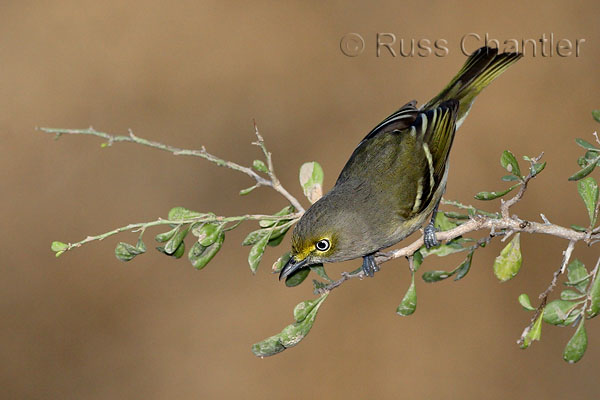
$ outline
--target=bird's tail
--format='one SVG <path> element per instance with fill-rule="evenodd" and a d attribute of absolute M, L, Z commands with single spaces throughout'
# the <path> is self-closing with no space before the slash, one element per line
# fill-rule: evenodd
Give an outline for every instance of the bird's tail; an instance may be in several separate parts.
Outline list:
<path fill-rule="evenodd" d="M 467 60 L 465 64 L 456 76 L 451 81 L 446 88 L 424 106 L 423 109 L 428 109 L 439 106 L 442 102 L 453 99 L 459 101 L 459 107 L 456 124 L 458 128 L 468 113 L 475 98 L 481 91 L 510 66 L 522 57 L 522 53 L 504 53 L 498 54 L 498 50 L 494 48 L 482 47 L 473 53 Z"/>

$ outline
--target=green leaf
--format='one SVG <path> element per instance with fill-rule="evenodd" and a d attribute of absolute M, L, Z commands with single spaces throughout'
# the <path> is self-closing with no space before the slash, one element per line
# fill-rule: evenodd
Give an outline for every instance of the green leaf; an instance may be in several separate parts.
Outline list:
<path fill-rule="evenodd" d="M 576 138 L 575 140 L 578 145 L 587 150 L 591 150 L 600 151 L 600 149 L 595 146 L 587 141 L 581 138 Z"/>
<path fill-rule="evenodd" d="M 317 299 L 305 301 L 297 304 L 293 312 L 295 322 L 300 322 L 304 321 L 312 310 L 322 301 L 321 298 L 317 298 Z"/>
<path fill-rule="evenodd" d="M 493 266 L 495 275 L 500 281 L 504 282 L 514 277 L 519 272 L 522 262 L 522 257 L 520 249 L 520 233 L 516 233 L 510 243 L 501 251 L 500 255 L 496 258 Z"/>
<path fill-rule="evenodd" d="M 307 162 L 300 167 L 299 178 L 300 184 L 303 189 L 305 195 L 311 203 L 316 202 L 322 195 L 322 187 L 324 176 L 323 170 L 319 163 L 315 162 Z"/>
<path fill-rule="evenodd" d="M 279 273 L 283 267 L 289 260 L 291 257 L 291 252 L 286 252 L 286 253 L 279 257 L 273 265 L 272 268 L 272 272 L 275 273 Z"/>
<path fill-rule="evenodd" d="M 161 233 L 156 235 L 155 237 L 155 241 L 162 243 L 166 242 L 172 238 L 178 231 L 180 227 L 178 226 L 174 228 L 167 232 Z"/>
<path fill-rule="evenodd" d="M 189 210 L 183 207 L 174 207 L 169 211 L 168 216 L 168 220 L 186 220 L 192 218 L 215 215 L 211 213 L 201 213 Z"/>
<path fill-rule="evenodd" d="M 449 220 L 444 213 L 439 212 L 436 216 L 435 223 L 435 227 L 439 229 L 441 231 L 447 231 L 452 229 L 459 225 L 454 222 Z"/>
<path fill-rule="evenodd" d="M 281 344 L 279 335 L 275 335 L 253 345 L 251 351 L 257 356 L 261 358 L 274 355 L 279 353 L 287 349 Z"/>
<path fill-rule="evenodd" d="M 587 228 L 577 225 L 573 224 L 572 223 L 571 228 L 574 230 L 580 232 L 586 232 L 587 230 Z"/>
<path fill-rule="evenodd" d="M 310 272 L 310 268 L 303 268 L 296 271 L 291 275 L 287 276 L 285 282 L 286 287 L 293 287 L 297 286 L 303 282 L 309 274 Z"/>
<path fill-rule="evenodd" d="M 420 250 L 417 250 L 413 255 L 413 268 L 414 272 L 416 272 L 422 264 L 424 259 L 424 258 Z"/>
<path fill-rule="evenodd" d="M 240 190 L 239 194 L 242 196 L 244 196 L 250 193 L 259 186 L 257 185 L 256 185 Z"/>
<path fill-rule="evenodd" d="M 591 303 L 588 311 L 588 316 L 591 318 L 596 316 L 600 311 L 600 273 L 597 272 L 589 293 Z"/>
<path fill-rule="evenodd" d="M 592 113 L 593 118 L 598 122 L 600 122 L 600 110 L 593 110 Z"/>
<path fill-rule="evenodd" d="M 433 270 L 435 271 L 427 271 L 423 273 L 422 278 L 425 282 L 430 283 L 432 283 L 440 281 L 452 276 L 452 273 L 447 271 L 437 270 Z"/>
<path fill-rule="evenodd" d="M 264 219 L 259 221 L 259 226 L 262 228 L 267 228 L 272 226 L 276 224 L 277 223 L 286 222 L 289 220 L 284 220 L 270 219 L 266 218 Z M 278 216 L 276 217 L 288 215 L 296 211 L 294 207 L 290 205 L 285 207 L 281 210 L 274 214 L 274 216 Z"/>
<path fill-rule="evenodd" d="M 565 347 L 563 355 L 563 359 L 569 363 L 575 363 L 579 361 L 583 356 L 586 350 L 587 346 L 587 336 L 584 323 L 586 319 L 582 318 L 579 323 L 578 327 L 576 331 Z"/>
<path fill-rule="evenodd" d="M 253 167 L 256 171 L 266 173 L 268 173 L 268 169 L 264 162 L 258 159 L 253 161 Z"/>
<path fill-rule="evenodd" d="M 62 242 L 58 241 L 54 241 L 51 245 L 51 250 L 55 252 L 58 252 L 65 251 L 68 249 L 68 245 Z"/>
<path fill-rule="evenodd" d="M 546 166 L 546 162 L 542 162 L 544 163 L 536 163 L 531 167 L 533 174 L 531 175 L 535 176 L 539 174 L 540 172 L 544 170 Z"/>
<path fill-rule="evenodd" d="M 132 260 L 136 256 L 145 252 L 145 248 L 139 248 L 130 244 L 123 242 L 119 242 L 115 249 L 115 256 L 120 260 L 126 262 Z"/>
<path fill-rule="evenodd" d="M 275 237 L 271 236 L 271 237 L 268 242 L 268 246 L 275 247 L 279 245 L 283 240 L 287 231 L 287 229 L 283 231 L 283 234 L 278 235 Z"/>
<path fill-rule="evenodd" d="M 216 223 L 206 223 L 196 230 L 195 232 L 198 239 L 198 242 L 204 246 L 208 246 L 215 242 L 223 231 L 223 225 Z"/>
<path fill-rule="evenodd" d="M 172 255 L 174 258 L 178 259 L 182 257 L 185 252 L 185 242 L 182 241 L 175 251 Z"/>
<path fill-rule="evenodd" d="M 519 183 L 512 186 L 505 190 L 497 192 L 496 191 L 490 192 L 483 191 L 478 193 L 474 196 L 475 199 L 480 200 L 486 200 L 484 201 L 493 200 L 499 198 L 507 194 L 519 186 L 520 186 L 520 183 Z"/>
<path fill-rule="evenodd" d="M 290 228 L 290 226 L 283 226 L 279 227 L 281 225 L 283 225 L 289 222 L 289 220 L 283 220 L 278 222 L 278 226 L 273 228 L 262 228 L 255 231 L 249 233 L 246 237 L 242 243 L 243 246 L 253 245 L 262 239 L 265 235 L 270 235 L 270 240 L 274 240 L 279 238 L 285 235 Z M 275 243 L 272 245 L 276 245 L 280 243 Z"/>
<path fill-rule="evenodd" d="M 570 181 L 576 181 L 581 179 L 585 177 L 591 173 L 594 169 L 596 166 L 596 162 L 592 162 L 587 166 L 574 174 L 570 177 L 567 179 Z"/>
<path fill-rule="evenodd" d="M 419 251 L 425 257 L 432 255 L 436 255 L 442 257 L 459 252 L 463 251 L 466 249 L 456 241 L 452 241 L 447 243 L 443 244 L 427 249 L 423 246 Z"/>
<path fill-rule="evenodd" d="M 527 333 L 524 338 L 522 345 L 521 343 L 521 348 L 524 349 L 528 348 L 532 342 L 536 340 L 539 341 L 541 337 L 542 322 L 545 310 L 542 310 L 541 314 L 537 318 L 532 327 Z"/>
<path fill-rule="evenodd" d="M 509 150 L 505 150 L 502 155 L 500 160 L 502 167 L 506 169 L 510 173 L 521 178 L 521 174 L 517 159 L 515 157 Z"/>
<path fill-rule="evenodd" d="M 598 185 L 596 181 L 593 177 L 588 177 L 583 179 L 578 182 L 578 191 L 587 209 L 590 220 L 590 224 L 592 227 L 595 225 L 597 216 L 595 214 L 597 202 L 598 204 L 599 189 Z"/>
<path fill-rule="evenodd" d="M 457 281 L 465 277 L 469 271 L 471 266 L 472 258 L 475 250 L 471 250 L 464 261 L 462 262 L 456 270 L 456 275 L 454 279 L 456 281 Z"/>
<path fill-rule="evenodd" d="M 502 181 L 519 181 L 520 179 L 520 178 L 514 175 L 506 175 L 501 178 Z"/>
<path fill-rule="evenodd" d="M 584 295 L 578 292 L 568 289 L 563 291 L 562 290 L 560 297 L 563 300 L 572 301 L 581 299 Z"/>
<path fill-rule="evenodd" d="M 523 293 L 524 294 L 519 295 L 518 300 L 520 304 L 521 304 L 523 308 L 529 311 L 533 311 L 537 310 L 532 306 L 529 296 L 527 294 Z"/>
<path fill-rule="evenodd" d="M 299 304 L 294 311 L 294 316 L 297 322 L 287 326 L 278 334 L 270 337 L 252 346 L 252 352 L 257 356 L 262 357 L 271 356 L 296 345 L 308 334 L 314 323 L 318 310 L 328 295 L 327 293 L 312 302 L 304 302 Z M 299 321 L 298 322 L 298 317 L 302 317 Z M 298 313 L 295 311 L 299 309 Z M 310 310 L 306 311 L 308 307 Z"/>
<path fill-rule="evenodd" d="M 316 264 L 310 266 L 310 270 L 314 272 L 320 277 L 330 282 L 332 282 L 332 280 L 327 274 L 324 268 L 323 264 Z"/>
<path fill-rule="evenodd" d="M 417 305 L 417 297 L 414 279 L 414 272 L 411 276 L 411 283 L 401 302 L 397 308 L 396 313 L 401 316 L 408 316 L 414 313 L 416 309 Z"/>
<path fill-rule="evenodd" d="M 585 293 L 586 288 L 590 280 L 588 272 L 583 263 L 581 263 L 577 258 L 569 263 L 568 268 L 568 281 L 566 284 L 574 287 L 582 293 Z"/>
<path fill-rule="evenodd" d="M 182 229 L 180 229 L 165 243 L 164 250 L 166 254 L 170 255 L 174 254 L 177 249 L 183 241 L 187 235 L 189 231 L 189 225 L 188 225 Z"/>
<path fill-rule="evenodd" d="M 249 253 L 248 260 L 249 265 L 252 273 L 256 273 L 256 271 L 261 260 L 267 244 L 270 238 L 270 234 L 267 234 L 260 239 L 251 249 Z"/>
<path fill-rule="evenodd" d="M 445 216 L 449 218 L 463 220 L 469 219 L 469 216 L 467 215 L 455 212 L 444 212 Z"/>
<path fill-rule="evenodd" d="M 574 322 L 577 317 L 581 312 L 581 309 L 577 308 L 579 304 L 575 302 L 557 299 L 550 302 L 546 305 L 544 313 L 544 322 L 554 325 L 561 326 L 566 326 Z"/>
<path fill-rule="evenodd" d="M 222 231 L 221 233 L 215 242 L 209 246 L 204 246 L 197 242 L 196 241 L 188 253 L 188 258 L 193 267 L 199 270 L 205 267 L 219 251 L 226 235 Z"/>

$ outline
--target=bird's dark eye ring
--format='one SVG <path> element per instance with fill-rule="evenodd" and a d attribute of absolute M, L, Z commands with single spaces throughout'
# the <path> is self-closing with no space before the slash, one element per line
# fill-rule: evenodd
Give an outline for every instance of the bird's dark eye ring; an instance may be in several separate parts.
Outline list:
<path fill-rule="evenodd" d="M 317 250 L 318 250 L 322 252 L 327 251 L 330 247 L 330 243 L 327 239 L 323 239 L 319 241 L 318 241 L 315 246 Z"/>

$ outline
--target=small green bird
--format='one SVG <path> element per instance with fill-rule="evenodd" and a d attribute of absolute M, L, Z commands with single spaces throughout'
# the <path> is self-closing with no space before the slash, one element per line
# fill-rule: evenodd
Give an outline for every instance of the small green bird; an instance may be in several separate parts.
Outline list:
<path fill-rule="evenodd" d="M 492 81 L 523 56 L 519 53 L 498 53 L 497 49 L 482 47 L 470 56 L 463 67 L 445 89 L 421 108 L 416 108 L 416 101 L 411 101 L 377 125 L 359 144 L 344 167 L 333 188 L 306 211 L 293 230 L 292 239 L 292 256 L 280 272 L 279 279 L 286 278 L 299 269 L 322 263 L 343 261 L 363 257 L 362 269 L 367 276 L 373 276 L 379 269 L 373 256 L 376 252 L 399 242 L 422 226 L 431 213 L 432 217 L 424 229 L 424 241 L 428 248 L 439 244 L 435 236 L 434 219 L 446 185 L 448 172 L 448 159 L 455 132 L 467 115 L 476 96 Z"/>

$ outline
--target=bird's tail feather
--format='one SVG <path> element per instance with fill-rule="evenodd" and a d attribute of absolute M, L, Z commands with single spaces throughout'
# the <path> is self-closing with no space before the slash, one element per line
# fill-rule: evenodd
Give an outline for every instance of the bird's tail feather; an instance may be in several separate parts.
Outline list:
<path fill-rule="evenodd" d="M 522 57 L 522 53 L 504 53 L 498 54 L 498 50 L 494 48 L 482 47 L 473 53 L 468 59 L 460 71 L 444 89 L 435 97 L 422 108 L 427 109 L 439 106 L 442 102 L 453 99 L 459 101 L 459 108 L 457 118 L 457 127 L 467 114 L 475 98 L 481 91 L 510 66 Z"/>

